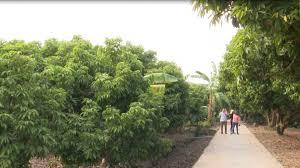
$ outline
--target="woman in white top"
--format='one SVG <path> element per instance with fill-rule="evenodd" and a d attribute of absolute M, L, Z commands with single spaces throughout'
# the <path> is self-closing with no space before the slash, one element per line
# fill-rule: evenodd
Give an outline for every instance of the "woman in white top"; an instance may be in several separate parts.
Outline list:
<path fill-rule="evenodd" d="M 223 134 L 223 126 L 225 126 L 225 134 L 227 134 L 227 112 L 225 108 L 223 108 L 221 112 L 219 114 L 220 120 L 221 130 L 221 134 Z"/>

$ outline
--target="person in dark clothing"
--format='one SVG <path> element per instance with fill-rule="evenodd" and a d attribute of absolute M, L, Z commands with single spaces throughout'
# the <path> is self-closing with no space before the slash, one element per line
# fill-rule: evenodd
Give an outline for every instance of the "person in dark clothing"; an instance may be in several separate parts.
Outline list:
<path fill-rule="evenodd" d="M 231 110 L 230 113 L 229 118 L 230 116 L 230 120 L 231 128 L 230 126 L 231 134 L 234 134 L 233 119 L 233 111 L 235 110 Z"/>

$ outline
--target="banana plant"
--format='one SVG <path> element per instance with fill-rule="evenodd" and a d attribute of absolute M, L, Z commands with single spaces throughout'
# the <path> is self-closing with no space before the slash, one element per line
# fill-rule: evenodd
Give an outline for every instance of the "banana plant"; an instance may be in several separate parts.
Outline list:
<path fill-rule="evenodd" d="M 230 103 L 227 97 L 223 93 L 219 92 L 218 93 L 216 89 L 217 85 L 216 79 L 217 75 L 217 70 L 216 66 L 214 62 L 211 62 L 212 66 L 212 71 L 209 76 L 206 74 L 202 72 L 198 71 L 195 72 L 195 74 L 191 75 L 192 78 L 196 78 L 204 80 L 209 83 L 206 84 L 209 91 L 208 102 L 207 111 L 208 109 L 208 116 L 207 118 L 209 123 L 212 123 L 213 111 L 215 104 L 222 104 L 231 105 L 228 103 Z"/>

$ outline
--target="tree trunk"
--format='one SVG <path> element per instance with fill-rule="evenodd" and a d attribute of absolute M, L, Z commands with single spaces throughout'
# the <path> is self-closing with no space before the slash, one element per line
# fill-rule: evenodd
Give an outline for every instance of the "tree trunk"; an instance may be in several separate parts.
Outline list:
<path fill-rule="evenodd" d="M 273 110 L 272 109 L 271 116 L 271 120 L 270 127 L 273 127 L 271 128 L 275 127 L 276 123 L 276 112 Z"/>
<path fill-rule="evenodd" d="M 210 102 L 211 106 L 211 120 L 214 121 L 214 116 L 213 112 L 214 108 L 213 99 L 212 91 L 210 95 L 211 95 L 211 104 Z"/>
<path fill-rule="evenodd" d="M 267 117 L 268 127 L 273 128 L 276 126 L 276 113 L 278 110 L 277 109 L 273 109 L 272 108 L 271 113 L 267 113 L 266 117 L 266 119 Z"/>
<path fill-rule="evenodd" d="M 107 162 L 105 158 L 102 158 L 100 165 L 100 168 L 105 168 L 109 167 Z"/>
<path fill-rule="evenodd" d="M 277 130 L 277 134 L 282 135 L 283 135 L 285 128 L 280 126 L 278 128 L 277 126 L 276 132 Z"/>
<path fill-rule="evenodd" d="M 208 121 L 211 125 L 212 121 L 212 109 L 211 98 L 211 94 L 209 95 L 208 104 Z"/>
<path fill-rule="evenodd" d="M 270 119 L 269 113 L 266 113 L 265 117 L 267 121 L 268 126 L 270 127 L 270 122 L 271 124 Z"/>
<path fill-rule="evenodd" d="M 284 131 L 287 126 L 287 122 L 285 121 L 284 120 L 284 115 L 280 110 L 276 110 L 276 130 L 279 135 L 283 135 Z"/>

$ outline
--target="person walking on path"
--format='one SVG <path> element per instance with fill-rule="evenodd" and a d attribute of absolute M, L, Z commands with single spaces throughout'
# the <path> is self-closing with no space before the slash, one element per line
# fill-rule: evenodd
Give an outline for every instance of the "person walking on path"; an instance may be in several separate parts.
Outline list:
<path fill-rule="evenodd" d="M 232 131 L 234 132 L 234 127 L 236 127 L 236 131 L 237 135 L 239 135 L 238 128 L 238 127 L 240 123 L 240 118 L 239 114 L 235 111 L 233 113 L 233 127 Z"/>
<path fill-rule="evenodd" d="M 231 110 L 229 115 L 230 119 L 230 125 L 231 123 L 230 128 L 231 134 L 235 133 L 234 132 L 233 125 L 233 114 L 234 110 Z"/>
<path fill-rule="evenodd" d="M 225 108 L 223 108 L 221 112 L 219 114 L 220 120 L 221 130 L 221 134 L 223 134 L 223 126 L 225 126 L 225 134 L 227 134 L 227 112 Z"/>

